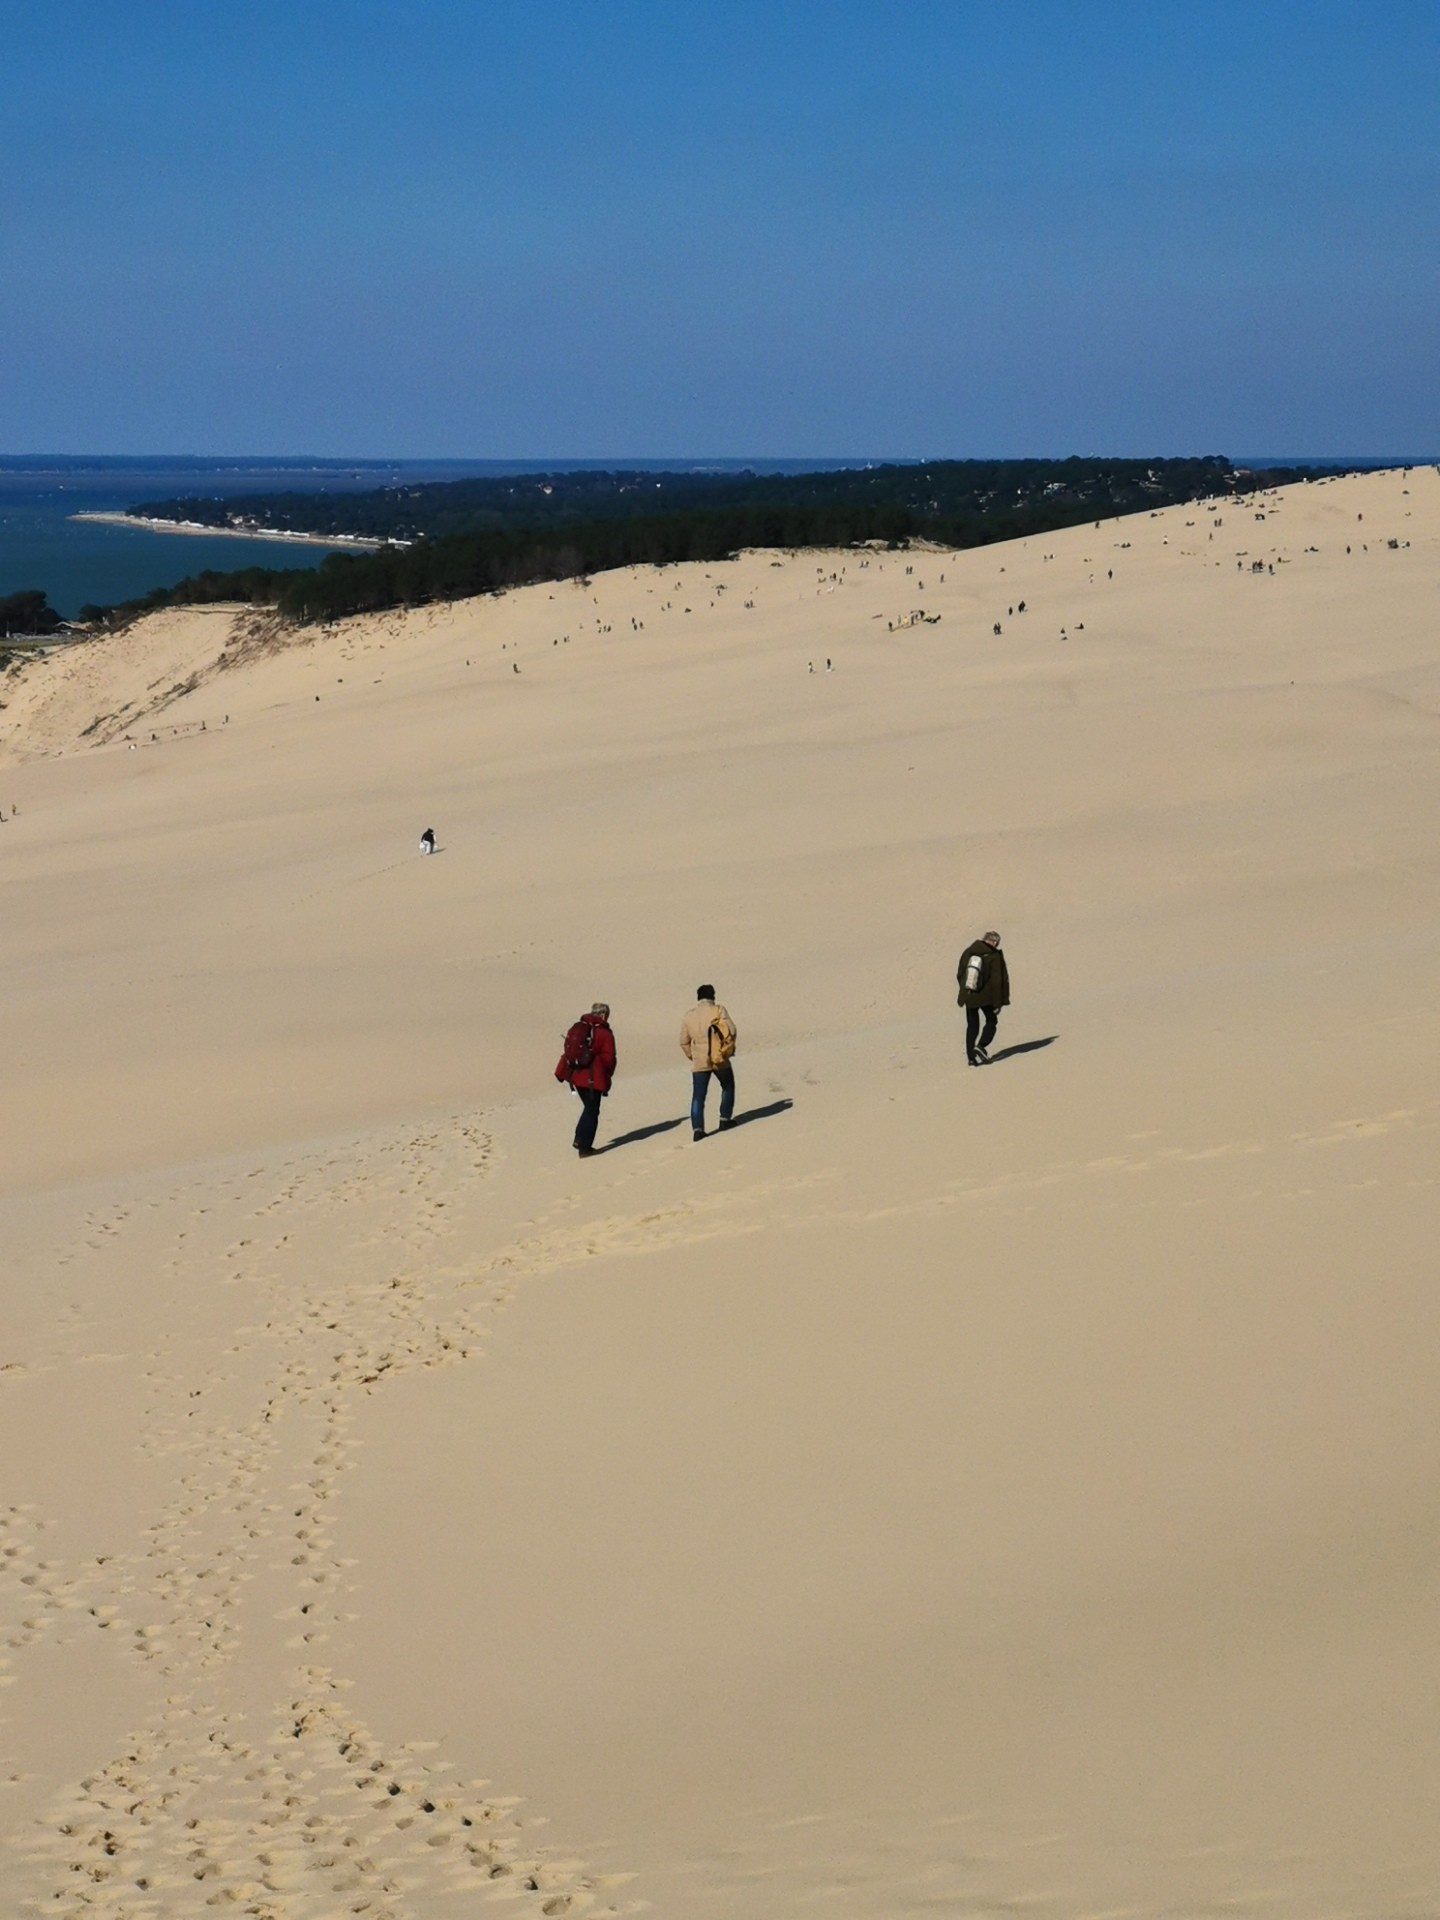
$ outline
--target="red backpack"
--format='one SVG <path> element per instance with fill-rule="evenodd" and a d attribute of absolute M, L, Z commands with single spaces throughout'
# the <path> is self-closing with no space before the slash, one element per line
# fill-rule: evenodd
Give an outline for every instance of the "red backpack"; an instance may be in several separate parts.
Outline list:
<path fill-rule="evenodd" d="M 594 1057 L 594 1029 L 592 1021 L 581 1019 L 574 1023 L 568 1030 L 565 1036 L 562 1058 L 567 1078 L 572 1079 L 575 1072 L 588 1069 L 592 1064 Z"/>

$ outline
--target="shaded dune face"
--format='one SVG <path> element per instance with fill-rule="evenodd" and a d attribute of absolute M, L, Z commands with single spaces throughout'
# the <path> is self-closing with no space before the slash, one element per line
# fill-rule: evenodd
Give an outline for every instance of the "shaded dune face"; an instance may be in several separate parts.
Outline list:
<path fill-rule="evenodd" d="M 1434 1906 L 1434 1365 L 1433 1210 L 1440 479 L 1431 471 L 1359 476 L 967 553 L 746 555 L 724 567 L 637 571 L 288 636 L 224 608 L 164 615 L 6 678 L 0 715 L 0 927 L 7 1498 L 1 1517 L 5 1892 L 16 1911 L 180 1914 L 214 1898 L 260 1914 L 460 1914 L 499 1891 L 531 1913 L 990 1912 L 1423 1916 Z M 676 1028 L 703 978 L 739 1024 L 737 1127 L 695 1144 Z M 610 1004 L 620 1062 L 593 1160 L 575 1161 L 573 1097 L 550 1078 L 564 1028 L 597 999 Z M 955 959 L 988 926 L 1002 927 L 1013 987 L 987 1068 L 966 1072 Z"/>

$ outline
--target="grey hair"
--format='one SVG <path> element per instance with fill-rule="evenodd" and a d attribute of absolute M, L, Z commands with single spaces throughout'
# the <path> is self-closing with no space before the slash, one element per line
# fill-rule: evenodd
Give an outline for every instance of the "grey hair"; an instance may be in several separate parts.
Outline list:
<path fill-rule="evenodd" d="M 608 1017 L 610 1010 L 609 1004 L 598 1001 L 592 1004 L 591 1013 Z"/>

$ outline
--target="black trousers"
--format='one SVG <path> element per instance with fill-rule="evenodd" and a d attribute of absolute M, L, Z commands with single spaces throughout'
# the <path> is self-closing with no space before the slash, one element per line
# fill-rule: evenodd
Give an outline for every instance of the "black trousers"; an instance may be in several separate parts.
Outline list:
<path fill-rule="evenodd" d="M 978 1050 L 986 1050 L 994 1040 L 998 1019 L 1001 1009 L 997 1007 L 982 1008 L 967 1006 L 965 1010 L 966 1024 L 966 1045 L 967 1059 L 972 1060 Z M 981 1024 L 983 1015 L 983 1029 Z"/>
<path fill-rule="evenodd" d="M 575 1148 L 589 1148 L 593 1146 L 597 1131 L 603 1094 L 596 1088 L 573 1088 L 582 1103 L 582 1112 L 577 1122 L 574 1138 Z"/>

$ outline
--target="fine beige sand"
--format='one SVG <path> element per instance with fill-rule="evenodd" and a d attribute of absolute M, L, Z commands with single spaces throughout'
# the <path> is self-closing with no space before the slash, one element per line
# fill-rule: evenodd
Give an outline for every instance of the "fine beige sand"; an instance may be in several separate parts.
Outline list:
<path fill-rule="evenodd" d="M 0 1242 L 4 1255 L 0 1913 L 450 1920 L 491 1910 L 761 1920 L 800 1915 L 1431 1920 L 1440 1908 L 1436 1160 L 1440 923 L 1440 475 L 1418 468 L 1141 516 L 970 553 L 757 555 L 350 622 L 297 641 L 232 608 L 168 613 L 0 679 Z M 677 1029 L 698 980 L 713 979 L 740 1026 L 738 1128 L 692 1144 Z M 621 1062 L 593 1161 L 573 1155 L 574 1100 L 550 1077 L 565 1025 L 599 996 L 611 1002 Z M 999 926 L 1015 986 L 989 1068 L 967 1070 L 953 978 L 961 947 Z"/>

